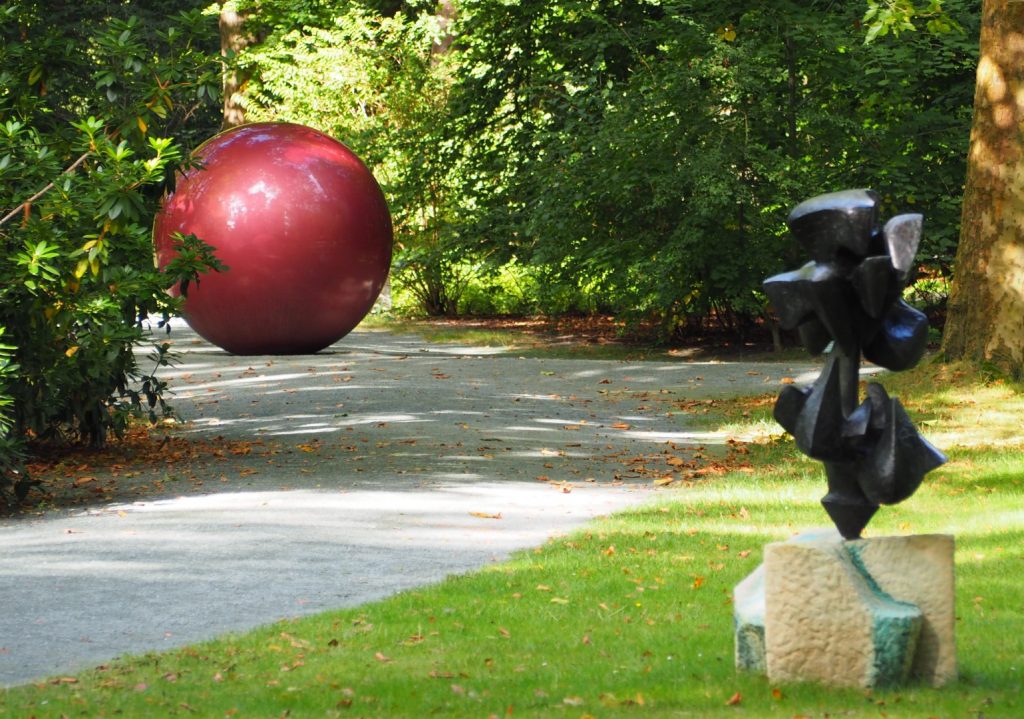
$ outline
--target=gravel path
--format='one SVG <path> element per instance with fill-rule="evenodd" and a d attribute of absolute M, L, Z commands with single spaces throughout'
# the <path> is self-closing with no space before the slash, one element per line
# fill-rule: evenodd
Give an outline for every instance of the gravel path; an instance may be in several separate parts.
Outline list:
<path fill-rule="evenodd" d="M 648 362 L 524 359 L 499 350 L 429 344 L 416 337 L 358 330 L 317 356 L 236 358 L 211 346 L 180 325 L 170 335 L 181 362 L 165 375 L 177 393 L 172 402 L 185 422 L 177 433 L 212 445 L 205 457 L 184 457 L 169 448 L 166 459 L 140 467 L 89 468 L 66 481 L 93 486 L 98 505 L 0 521 L 0 686 L 93 667 L 121 655 L 169 648 L 293 616 L 360 604 L 490 563 L 600 516 L 653 497 L 651 477 L 631 475 L 622 457 L 662 451 L 668 441 L 677 449 L 725 445 L 725 435 L 692 428 L 682 403 L 777 389 L 783 377 L 810 380 L 816 371 L 811 363 Z"/>

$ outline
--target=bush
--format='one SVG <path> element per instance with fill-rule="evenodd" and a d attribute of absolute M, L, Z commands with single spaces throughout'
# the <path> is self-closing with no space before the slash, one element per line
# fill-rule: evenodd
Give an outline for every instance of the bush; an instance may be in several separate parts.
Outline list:
<path fill-rule="evenodd" d="M 196 10 L 166 18 L 121 17 L 128 8 L 87 0 L 74 7 L 48 8 L 37 2 L 8 2 L 0 8 L 3 20 L 0 60 L 0 207 L 10 208 L 0 220 L 0 325 L 5 343 L 0 356 L 0 471 L 5 479 L 0 488 L 23 494 L 29 480 L 17 469 L 20 449 L 27 441 L 57 438 L 99 444 L 122 431 L 133 411 L 155 419 L 157 410 L 165 410 L 162 382 L 137 364 L 135 347 L 152 342 L 143 322 L 148 318 L 166 319 L 177 305 L 165 290 L 177 281 L 191 279 L 211 263 L 180 265 L 165 273 L 154 268 L 150 228 L 164 186 L 187 154 L 182 143 L 212 132 L 217 115 L 214 23 Z M 195 237 L 181 239 L 187 250 L 200 257 L 210 249 Z M 168 363 L 167 345 L 153 344 L 153 369 Z M 183 131 L 188 118 L 192 136 Z"/>

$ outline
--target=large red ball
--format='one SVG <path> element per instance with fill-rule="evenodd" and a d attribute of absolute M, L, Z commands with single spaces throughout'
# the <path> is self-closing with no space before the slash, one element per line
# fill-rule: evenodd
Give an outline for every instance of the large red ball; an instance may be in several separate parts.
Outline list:
<path fill-rule="evenodd" d="M 215 248 L 215 254 L 230 269 L 201 275 L 199 283 L 189 285 L 183 312 L 191 327 L 207 340 L 234 354 L 299 354 L 316 352 L 343 337 L 364 318 L 384 285 L 390 266 L 393 239 L 391 219 L 383 194 L 371 173 L 356 155 L 338 141 L 306 126 L 284 123 L 258 123 L 227 130 L 201 145 L 194 154 L 201 166 L 184 174 L 156 217 L 154 236 L 158 264 L 162 267 L 174 257 L 173 233 L 193 234 Z"/>

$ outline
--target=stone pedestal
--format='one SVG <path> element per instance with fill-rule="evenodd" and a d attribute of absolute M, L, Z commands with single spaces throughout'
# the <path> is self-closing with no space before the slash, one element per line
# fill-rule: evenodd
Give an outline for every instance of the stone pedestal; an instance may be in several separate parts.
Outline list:
<path fill-rule="evenodd" d="M 915 680 L 938 686 L 956 678 L 953 537 L 943 534 L 844 541 L 835 533 L 809 535 L 766 546 L 764 564 L 735 588 L 734 601 L 736 624 L 736 664 L 739 669 L 766 673 L 772 681 L 813 680 L 833 685 L 875 687 Z"/>

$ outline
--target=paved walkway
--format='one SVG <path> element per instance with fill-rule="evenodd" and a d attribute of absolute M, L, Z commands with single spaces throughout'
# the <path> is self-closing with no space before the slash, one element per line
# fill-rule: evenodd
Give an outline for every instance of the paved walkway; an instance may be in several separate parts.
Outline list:
<path fill-rule="evenodd" d="M 813 378 L 811 364 L 661 363 L 524 359 L 502 351 L 429 344 L 415 337 L 359 330 L 317 356 L 234 358 L 177 326 L 170 337 L 182 361 L 165 375 L 178 393 L 172 402 L 186 423 L 180 432 L 202 440 L 220 437 L 211 457 L 188 460 L 169 452 L 166 462 L 134 472 L 131 467 L 91 468 L 85 480 L 101 498 L 114 485 L 121 502 L 0 522 L 0 686 L 90 667 L 124 654 L 169 648 L 293 616 L 364 603 L 499 560 L 598 516 L 652 497 L 650 477 L 630 478 L 622 456 L 661 451 L 667 441 L 679 447 L 724 444 L 726 436 L 690 428 L 679 403 L 743 393 L 776 391 L 782 377 Z"/>

